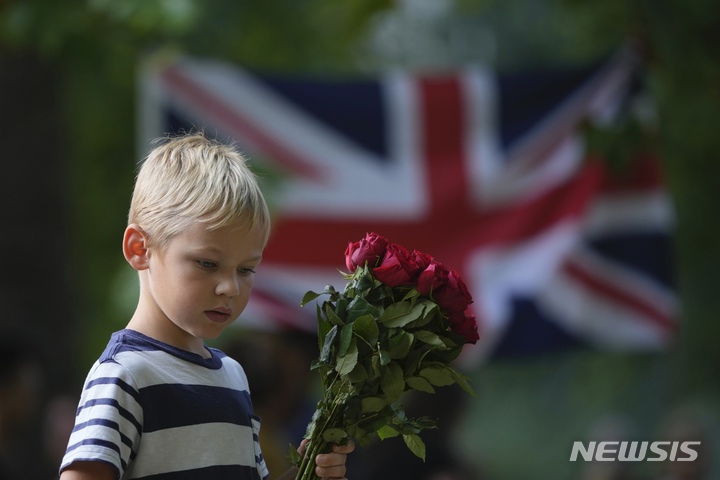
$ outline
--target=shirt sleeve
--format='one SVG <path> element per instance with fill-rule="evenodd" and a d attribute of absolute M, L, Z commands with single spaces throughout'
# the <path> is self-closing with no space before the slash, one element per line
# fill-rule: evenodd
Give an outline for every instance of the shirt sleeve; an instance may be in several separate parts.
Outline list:
<path fill-rule="evenodd" d="M 88 375 L 84 385 L 76 415 L 75 424 L 69 440 L 68 447 L 61 466 L 60 472 L 76 461 L 99 461 L 109 463 L 116 467 L 120 478 L 134 457 L 140 443 L 142 429 L 143 413 L 138 389 L 131 373 L 121 365 L 112 361 L 95 364 Z"/>
<path fill-rule="evenodd" d="M 261 479 L 265 480 L 269 479 L 270 475 L 266 465 L 266 463 L 262 454 L 260 445 L 259 436 L 261 421 L 260 417 L 251 414 L 251 424 L 253 432 L 253 444 L 255 452 L 255 460 L 258 473 Z"/>

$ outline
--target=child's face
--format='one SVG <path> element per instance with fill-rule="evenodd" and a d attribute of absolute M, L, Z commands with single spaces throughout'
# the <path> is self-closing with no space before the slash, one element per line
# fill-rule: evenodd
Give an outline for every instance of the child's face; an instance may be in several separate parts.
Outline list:
<path fill-rule="evenodd" d="M 259 227 L 249 231 L 232 225 L 209 231 L 202 223 L 197 222 L 170 240 L 166 247 L 161 250 L 149 249 L 149 267 L 145 273 L 144 303 L 156 337 L 167 343 L 191 350 L 203 339 L 215 338 L 238 317 L 247 305 L 253 284 L 254 272 L 260 262 L 264 246 L 264 232 Z"/>

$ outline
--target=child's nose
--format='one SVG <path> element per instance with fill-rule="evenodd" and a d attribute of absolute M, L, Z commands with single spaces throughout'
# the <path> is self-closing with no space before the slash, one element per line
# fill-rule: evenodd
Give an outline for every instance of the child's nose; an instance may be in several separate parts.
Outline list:
<path fill-rule="evenodd" d="M 239 295 L 240 289 L 239 278 L 238 280 L 237 275 L 229 275 L 222 278 L 216 288 L 216 295 L 225 295 L 231 297 Z"/>

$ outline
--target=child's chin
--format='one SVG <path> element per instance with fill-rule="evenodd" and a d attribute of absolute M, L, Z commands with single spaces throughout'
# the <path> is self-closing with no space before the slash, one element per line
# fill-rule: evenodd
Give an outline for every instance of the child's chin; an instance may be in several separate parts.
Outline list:
<path fill-rule="evenodd" d="M 203 340 L 214 340 L 218 338 L 220 336 L 227 326 L 226 324 L 225 326 L 216 328 L 214 329 L 207 329 L 209 330 L 203 332 L 202 336 Z"/>

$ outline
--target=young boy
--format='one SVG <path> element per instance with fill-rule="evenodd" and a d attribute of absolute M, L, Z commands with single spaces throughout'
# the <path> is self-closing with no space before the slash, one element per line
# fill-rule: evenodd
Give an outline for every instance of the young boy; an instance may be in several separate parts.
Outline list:
<path fill-rule="evenodd" d="M 241 314 L 248 301 L 255 273 L 269 235 L 270 221 L 268 209 L 255 179 L 237 150 L 206 138 L 201 133 L 170 139 L 152 151 L 140 169 L 135 186 L 122 248 L 126 260 L 139 273 L 140 293 L 137 307 L 125 330 L 114 333 L 106 349 L 90 371 L 85 382 L 72 434 L 60 470 L 62 480 L 94 479 L 213 480 L 268 479 L 269 475 L 258 444 L 259 418 L 254 417 L 246 377 L 242 367 L 219 350 L 207 347 L 203 340 L 215 338 Z M 354 449 L 351 443 L 316 458 L 318 477 L 344 478 L 346 455 Z M 292 469 L 281 478 L 292 478 Z"/>

